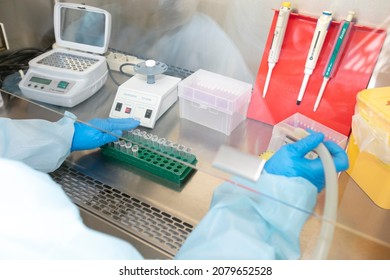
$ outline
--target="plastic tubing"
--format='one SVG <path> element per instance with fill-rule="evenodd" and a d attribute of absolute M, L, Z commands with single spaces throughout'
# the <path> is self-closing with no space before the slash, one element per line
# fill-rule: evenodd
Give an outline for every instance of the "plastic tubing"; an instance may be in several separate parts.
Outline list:
<path fill-rule="evenodd" d="M 324 167 L 325 177 L 325 194 L 326 198 L 325 202 L 324 209 L 323 219 L 319 236 L 319 238 L 312 254 L 312 258 L 318 260 L 327 258 L 331 244 L 333 239 L 334 229 L 334 221 L 336 221 L 337 216 L 338 194 L 338 185 L 337 174 L 335 166 L 332 158 L 329 152 L 325 146 L 321 143 L 315 150 L 318 154 L 322 162 Z"/>

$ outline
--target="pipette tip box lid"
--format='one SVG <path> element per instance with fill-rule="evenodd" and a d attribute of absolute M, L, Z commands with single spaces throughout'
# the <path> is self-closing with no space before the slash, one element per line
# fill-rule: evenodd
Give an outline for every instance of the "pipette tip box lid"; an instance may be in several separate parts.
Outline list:
<path fill-rule="evenodd" d="M 178 93 L 180 104 L 180 117 L 187 119 L 228 135 L 242 122 L 245 120 L 252 92 L 252 85 L 248 83 L 215 73 L 200 69 L 179 83 L 178 88 Z"/>
<path fill-rule="evenodd" d="M 384 209 L 390 209 L 390 86 L 381 88 L 367 89 L 359 92 L 357 96 L 357 101 L 352 122 L 352 131 L 347 150 L 350 166 L 347 172 L 359 186 L 375 204 Z"/>

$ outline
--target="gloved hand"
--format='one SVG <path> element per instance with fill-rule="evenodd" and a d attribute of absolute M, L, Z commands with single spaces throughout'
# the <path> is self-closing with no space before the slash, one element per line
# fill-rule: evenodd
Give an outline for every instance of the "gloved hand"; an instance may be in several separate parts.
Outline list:
<path fill-rule="evenodd" d="M 318 146 L 324 139 L 324 135 L 321 133 L 311 133 L 310 135 L 294 143 L 283 146 L 267 161 L 264 167 L 268 173 L 290 177 L 302 177 L 308 180 L 317 187 L 319 193 L 323 189 L 325 182 L 324 169 L 320 158 L 312 159 L 306 159 L 304 156 Z M 349 167 L 348 158 L 344 150 L 335 143 L 333 142 L 327 141 L 323 143 L 329 151 L 334 161 L 336 170 L 337 172 L 345 170 Z"/>
<path fill-rule="evenodd" d="M 129 130 L 133 129 L 139 125 L 140 121 L 129 118 L 108 118 L 106 119 L 94 119 L 88 122 L 91 126 L 83 123 L 77 122 L 74 123 L 74 134 L 72 142 L 71 151 L 83 150 L 92 149 L 99 147 L 107 143 L 112 142 L 118 140 L 118 137 L 113 136 L 115 135 L 120 136 L 122 135 L 122 130 Z M 111 132 L 113 135 L 106 133 L 105 132 Z"/>

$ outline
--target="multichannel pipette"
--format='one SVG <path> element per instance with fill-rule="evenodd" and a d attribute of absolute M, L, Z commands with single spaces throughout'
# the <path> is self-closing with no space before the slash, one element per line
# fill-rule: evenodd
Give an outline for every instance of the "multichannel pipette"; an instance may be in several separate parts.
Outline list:
<path fill-rule="evenodd" d="M 287 26 L 288 21 L 291 10 L 291 2 L 283 2 L 281 8 L 280 8 L 271 46 L 268 58 L 268 71 L 263 92 L 263 98 L 265 97 L 267 92 L 271 76 L 273 69 L 278 61 L 285 33 Z"/>
<path fill-rule="evenodd" d="M 301 102 L 306 89 L 307 84 L 310 76 L 312 74 L 318 60 L 328 29 L 332 19 L 332 12 L 324 11 L 318 20 L 317 23 L 312 40 L 307 58 L 306 60 L 304 74 L 305 74 L 299 93 L 296 104 L 299 105 Z"/>
<path fill-rule="evenodd" d="M 350 34 L 350 31 L 353 24 L 352 20 L 355 13 L 350 11 L 346 19 L 340 23 L 340 26 L 337 34 L 337 38 L 334 45 L 325 68 L 323 76 L 324 76 L 322 84 L 315 103 L 313 111 L 316 111 L 318 107 L 325 89 L 329 79 L 333 77 L 339 63 L 347 41 Z"/>

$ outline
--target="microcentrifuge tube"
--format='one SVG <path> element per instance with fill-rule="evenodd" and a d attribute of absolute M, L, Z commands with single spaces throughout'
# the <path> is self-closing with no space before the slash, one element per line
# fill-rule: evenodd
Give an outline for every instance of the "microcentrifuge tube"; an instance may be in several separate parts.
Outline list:
<path fill-rule="evenodd" d="M 125 131 L 124 131 L 122 136 L 127 139 L 131 140 L 133 136 L 133 130 L 127 130 Z"/>
<path fill-rule="evenodd" d="M 151 146 L 151 142 L 152 134 L 148 133 L 149 134 L 144 135 L 144 142 L 147 146 Z"/>
<path fill-rule="evenodd" d="M 133 130 L 126 130 L 128 131 L 124 131 L 122 136 L 125 138 L 130 139 L 128 140 L 133 140 Z"/>
<path fill-rule="evenodd" d="M 119 141 L 115 141 L 113 144 L 115 149 L 119 149 Z"/>
<path fill-rule="evenodd" d="M 178 154 L 178 144 L 173 142 L 171 145 L 172 149 L 172 153 L 174 156 L 178 156 L 179 152 Z"/>
<path fill-rule="evenodd" d="M 179 144 L 177 148 L 178 154 L 180 157 L 184 159 L 185 157 L 185 148 L 187 148 L 183 145 Z"/>
<path fill-rule="evenodd" d="M 161 149 L 159 150 L 163 152 L 164 151 L 164 147 L 166 140 L 165 138 L 160 138 L 158 141 L 158 148 Z"/>
<path fill-rule="evenodd" d="M 157 149 L 158 147 L 158 141 L 159 139 L 157 135 L 153 135 L 151 139 L 152 144 L 153 148 Z"/>
<path fill-rule="evenodd" d="M 134 145 L 131 147 L 132 155 L 137 157 L 138 156 L 138 152 L 139 148 L 138 145 Z"/>
<path fill-rule="evenodd" d="M 119 141 L 120 151 L 125 152 L 126 152 L 126 146 L 125 148 L 126 142 L 123 140 L 121 140 Z"/>
<path fill-rule="evenodd" d="M 136 142 L 139 142 L 140 135 L 140 131 L 139 129 L 136 129 L 132 130 L 132 140 Z"/>
<path fill-rule="evenodd" d="M 140 131 L 140 136 L 144 137 L 147 133 L 146 131 Z"/>
<path fill-rule="evenodd" d="M 145 131 L 140 131 L 139 135 L 139 139 L 138 142 L 143 145 L 145 145 L 145 137 L 147 134 L 147 132 Z"/>
<path fill-rule="evenodd" d="M 165 143 L 164 147 L 164 151 L 168 154 L 171 154 L 172 152 L 172 144 L 173 142 L 169 140 L 168 139 Z"/>
<path fill-rule="evenodd" d="M 191 160 L 192 154 L 192 149 L 189 147 L 188 146 L 185 150 L 185 158 L 189 161 Z"/>
<path fill-rule="evenodd" d="M 126 152 L 127 154 L 131 154 L 133 152 L 131 151 L 132 143 L 130 142 L 126 142 L 125 146 Z"/>

